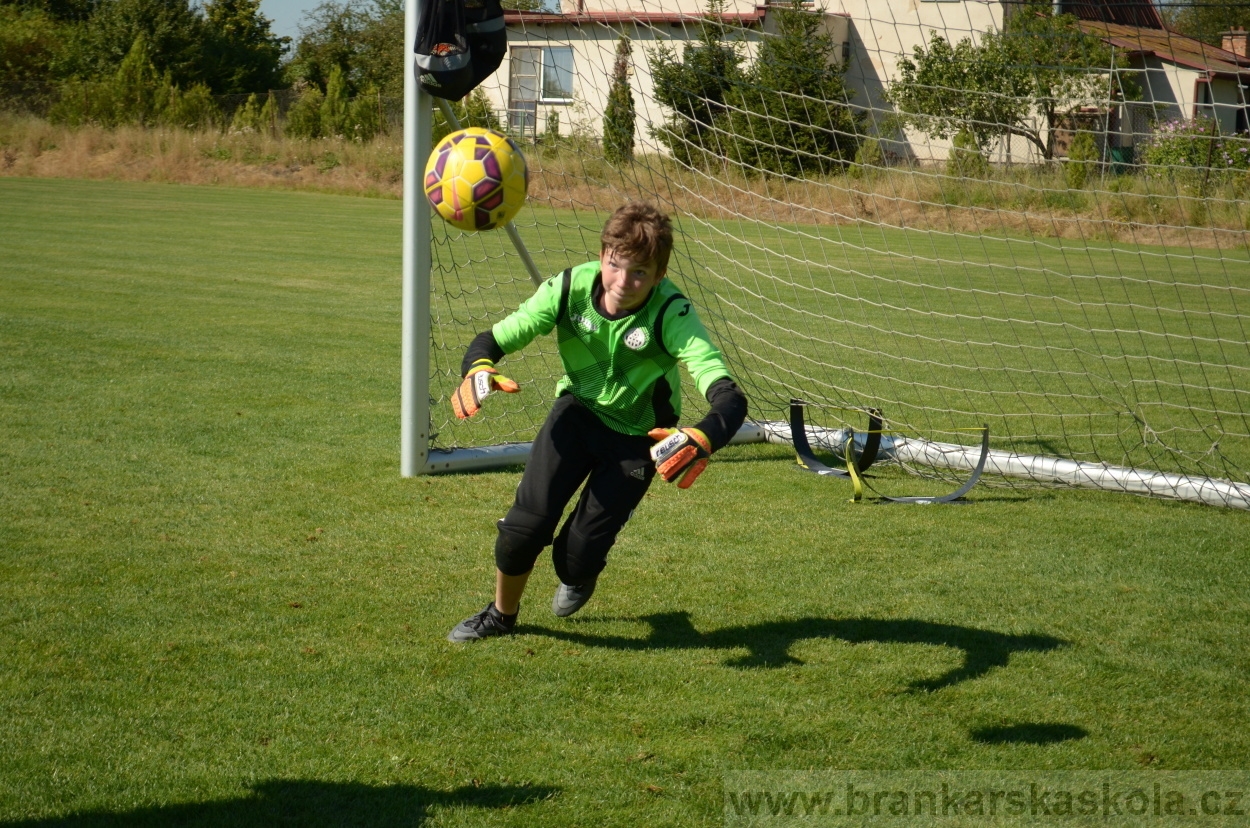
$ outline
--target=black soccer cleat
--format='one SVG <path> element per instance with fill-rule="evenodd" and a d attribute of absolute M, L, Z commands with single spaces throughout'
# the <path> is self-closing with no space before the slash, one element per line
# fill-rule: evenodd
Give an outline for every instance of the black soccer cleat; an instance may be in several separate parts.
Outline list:
<path fill-rule="evenodd" d="M 515 629 L 516 615 L 509 618 L 500 613 L 492 600 L 483 610 L 459 623 L 448 635 L 447 639 L 452 642 L 465 642 L 513 634 Z"/>
<path fill-rule="evenodd" d="M 592 579 L 588 583 L 578 586 L 573 586 L 561 583 L 553 596 L 552 605 L 552 612 L 559 617 L 567 617 L 572 615 L 588 602 L 593 594 L 596 584 L 596 579 Z"/>

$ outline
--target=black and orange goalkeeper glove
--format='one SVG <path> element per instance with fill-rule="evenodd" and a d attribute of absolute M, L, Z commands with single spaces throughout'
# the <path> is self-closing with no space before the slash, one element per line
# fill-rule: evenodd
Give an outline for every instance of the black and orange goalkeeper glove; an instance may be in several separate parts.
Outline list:
<path fill-rule="evenodd" d="M 483 359 L 473 363 L 468 373 L 452 396 L 452 406 L 455 414 L 460 420 L 474 416 L 480 409 L 482 400 L 491 393 L 497 390 L 515 394 L 520 391 L 519 385 L 514 381 L 498 373 L 491 360 Z"/>
<path fill-rule="evenodd" d="M 696 428 L 655 428 L 647 434 L 658 442 L 649 450 L 658 472 L 666 482 L 677 481 L 677 486 L 682 489 L 689 488 L 706 467 L 712 450 L 710 441 L 702 431 Z"/>

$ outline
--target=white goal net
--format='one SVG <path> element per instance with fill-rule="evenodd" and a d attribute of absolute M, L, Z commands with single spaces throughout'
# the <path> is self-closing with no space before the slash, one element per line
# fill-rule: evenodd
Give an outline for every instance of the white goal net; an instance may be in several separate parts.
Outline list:
<path fill-rule="evenodd" d="M 1039 3 L 834 0 L 783 5 L 665 0 L 640 4 L 566 0 L 559 11 L 508 12 L 509 56 L 462 113 L 516 135 L 530 163 L 529 200 L 515 225 L 543 277 L 598 256 L 598 235 L 607 214 L 626 199 L 649 199 L 672 212 L 679 232 L 669 275 L 696 304 L 749 398 L 757 435 L 784 440 L 790 400 L 803 400 L 814 423 L 865 428 L 864 409 L 879 409 L 899 451 L 884 456 L 921 474 L 959 476 L 980 445 L 974 428 L 988 424 L 993 452 L 987 471 L 997 480 L 1103 486 L 1247 507 L 1250 495 L 1250 141 L 1246 135 L 1250 65 L 1244 32 L 1230 31 L 1217 46 L 1180 33 L 1148 0 Z M 449 450 L 529 441 L 543 420 L 561 370 L 553 339 L 506 358 L 506 370 L 525 390 L 495 398 L 479 418 L 459 423 L 447 405 L 467 342 L 511 311 L 534 289 L 531 275 L 505 232 L 463 234 L 433 218 L 429 374 L 431 463 Z M 686 409 L 701 412 L 705 403 L 687 394 Z"/>

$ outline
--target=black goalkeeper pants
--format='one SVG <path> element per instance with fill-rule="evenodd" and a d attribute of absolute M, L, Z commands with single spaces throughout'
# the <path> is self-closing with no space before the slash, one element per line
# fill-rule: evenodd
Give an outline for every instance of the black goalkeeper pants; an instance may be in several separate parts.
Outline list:
<path fill-rule="evenodd" d="M 515 576 L 529 573 L 542 550 L 550 543 L 556 573 L 564 584 L 582 585 L 596 578 L 606 565 L 606 558 L 619 533 L 646 492 L 656 472 L 649 451 L 654 441 L 649 437 L 623 435 L 607 427 L 571 394 L 557 399 L 535 441 L 513 505 L 503 520 L 499 521 L 495 557 L 497 568 L 506 575 Z M 568 502 L 582 484 L 586 483 L 571 514 L 556 535 L 556 528 Z"/>

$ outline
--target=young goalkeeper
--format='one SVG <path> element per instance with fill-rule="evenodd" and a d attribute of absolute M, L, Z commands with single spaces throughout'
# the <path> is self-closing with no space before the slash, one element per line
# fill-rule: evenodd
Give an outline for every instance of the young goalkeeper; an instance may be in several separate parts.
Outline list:
<path fill-rule="evenodd" d="M 545 282 L 519 309 L 473 340 L 461 364 L 464 378 L 451 402 L 458 418 L 473 417 L 488 393 L 520 391 L 516 383 L 497 372 L 495 362 L 555 329 L 565 374 L 556 385 L 557 398 L 535 441 L 512 507 L 497 526 L 495 600 L 452 630 L 447 639 L 458 642 L 509 634 L 514 631 L 521 597 L 538 555 L 549 544 L 559 584 L 551 605 L 556 616 L 571 616 L 589 600 L 613 543 L 656 475 L 687 489 L 706 467 L 709 456 L 727 443 L 745 420 L 747 403 L 689 300 L 664 278 L 674 238 L 668 217 L 652 206 L 635 202 L 621 207 L 609 218 L 601 235 L 601 258 L 569 269 Z M 684 364 L 710 405 L 709 413 L 693 427 L 677 427 L 682 409 L 678 363 Z M 579 501 L 557 535 L 556 528 L 567 503 L 584 482 Z"/>

